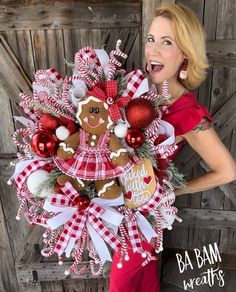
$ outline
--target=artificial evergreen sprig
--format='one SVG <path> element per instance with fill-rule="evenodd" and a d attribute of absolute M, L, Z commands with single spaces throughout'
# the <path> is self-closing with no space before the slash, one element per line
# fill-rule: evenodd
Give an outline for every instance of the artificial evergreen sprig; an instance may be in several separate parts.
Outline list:
<path fill-rule="evenodd" d="M 181 188 L 186 188 L 186 181 L 184 177 L 184 174 L 181 173 L 176 166 L 172 163 L 170 163 L 167 170 L 171 172 L 172 176 L 171 180 L 170 181 L 174 188 L 178 189 Z"/>
<path fill-rule="evenodd" d="M 157 110 L 158 109 L 163 105 L 167 105 L 168 107 L 169 103 L 169 100 L 167 99 L 162 95 L 158 95 L 156 99 L 155 100 L 154 102 L 153 100 L 153 105 L 156 112 Z"/>
<path fill-rule="evenodd" d="M 151 148 L 150 144 L 149 144 L 145 141 L 142 145 L 142 146 L 136 149 L 135 148 L 135 153 L 138 157 L 142 158 L 146 158 L 150 160 L 152 164 L 153 167 L 157 168 L 157 165 L 155 156 L 151 150 Z"/>
<path fill-rule="evenodd" d="M 155 228 L 157 226 L 157 222 L 156 221 L 155 216 L 154 216 L 150 214 L 148 214 L 148 216 L 146 218 L 147 222 L 148 221 L 152 228 Z"/>
<path fill-rule="evenodd" d="M 64 63 L 70 68 L 73 70 L 74 70 L 76 66 L 75 65 L 72 61 L 70 62 L 65 59 L 64 58 Z"/>
<path fill-rule="evenodd" d="M 118 86 L 118 92 L 117 96 L 121 96 L 127 85 L 127 79 L 125 78 L 124 77 L 125 70 L 121 70 L 117 71 L 114 75 L 114 80 L 117 80 Z"/>
<path fill-rule="evenodd" d="M 87 195 L 90 199 L 90 200 L 96 197 L 97 195 L 97 193 L 95 187 L 95 183 L 93 182 L 91 182 L 88 186 L 83 188 L 81 192 L 81 195 Z"/>
<path fill-rule="evenodd" d="M 40 196 L 41 192 L 47 190 L 53 189 L 56 183 L 57 179 L 57 177 L 63 174 L 59 169 L 55 169 L 57 170 L 53 170 L 48 174 L 48 178 L 41 183 L 37 188 L 36 190 L 37 194 L 36 196 Z"/>

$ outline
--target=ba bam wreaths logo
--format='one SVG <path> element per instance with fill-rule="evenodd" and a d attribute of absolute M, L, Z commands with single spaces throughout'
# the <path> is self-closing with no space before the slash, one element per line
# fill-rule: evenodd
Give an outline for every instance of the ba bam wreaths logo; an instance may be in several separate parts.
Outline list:
<path fill-rule="evenodd" d="M 205 267 L 203 266 L 208 266 L 206 271 L 200 273 L 198 277 L 186 279 L 183 280 L 183 284 L 184 290 L 195 289 L 195 286 L 209 285 L 212 288 L 215 284 L 222 288 L 225 284 L 224 277 L 224 272 L 219 267 L 215 267 L 217 263 L 222 261 L 218 247 L 216 242 L 207 246 L 203 246 L 202 250 L 195 248 L 194 251 L 194 257 L 192 261 L 191 260 L 188 251 L 185 251 L 184 256 L 178 253 L 176 255 L 179 271 L 181 274 L 188 271 L 189 269 L 193 270 L 196 268 L 201 269 Z"/>

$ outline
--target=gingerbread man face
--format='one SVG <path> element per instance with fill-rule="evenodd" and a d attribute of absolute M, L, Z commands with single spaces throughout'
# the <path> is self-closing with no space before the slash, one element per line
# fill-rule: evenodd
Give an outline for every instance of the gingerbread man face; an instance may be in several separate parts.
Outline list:
<path fill-rule="evenodd" d="M 87 132 L 91 134 L 94 134 L 99 135 L 105 132 L 106 132 L 106 130 L 110 128 L 113 123 L 109 115 L 108 108 L 107 104 L 106 104 L 97 98 L 93 96 L 89 96 L 84 99 L 85 100 L 79 102 L 78 109 L 76 116 L 82 128 Z"/>

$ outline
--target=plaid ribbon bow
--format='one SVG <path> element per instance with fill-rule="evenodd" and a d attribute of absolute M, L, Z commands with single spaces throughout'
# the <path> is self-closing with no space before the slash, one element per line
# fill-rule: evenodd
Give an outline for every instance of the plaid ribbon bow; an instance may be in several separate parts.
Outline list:
<path fill-rule="evenodd" d="M 97 86 L 95 86 L 90 90 L 87 93 L 93 96 L 108 104 L 109 108 L 109 113 L 112 120 L 113 121 L 115 121 L 123 117 L 120 108 L 124 108 L 131 99 L 142 82 L 144 78 L 144 76 L 141 70 L 137 69 L 138 70 L 133 71 L 128 75 L 130 75 L 128 78 L 126 88 L 120 97 L 117 97 L 118 93 L 118 84 L 117 80 L 107 80 L 103 83 L 104 87 L 104 91 L 101 87 Z"/>
<path fill-rule="evenodd" d="M 108 80 L 104 82 L 104 92 L 99 86 L 95 86 L 90 90 L 87 93 L 97 98 L 106 103 L 109 107 L 109 114 L 113 122 L 123 117 L 121 113 L 120 108 L 125 107 L 128 102 L 130 101 L 130 97 L 123 97 L 123 96 L 116 98 L 118 94 L 118 85 L 117 80 Z"/>
<path fill-rule="evenodd" d="M 90 223 L 94 230 L 99 234 L 101 238 L 109 244 L 112 248 L 116 250 L 121 247 L 121 243 L 103 223 L 100 218 L 104 212 L 103 208 L 95 203 L 91 202 L 87 208 L 83 210 L 79 210 L 77 209 L 69 220 L 65 225 L 60 237 L 57 242 L 55 247 L 54 252 L 61 254 L 65 251 L 71 238 L 80 238 L 82 235 L 87 223 Z M 76 201 L 80 195 L 77 192 L 69 182 L 66 182 L 64 186 L 61 189 L 65 195 L 59 194 L 54 195 L 51 199 L 51 203 L 58 206 L 58 205 L 72 207 L 76 207 Z"/>

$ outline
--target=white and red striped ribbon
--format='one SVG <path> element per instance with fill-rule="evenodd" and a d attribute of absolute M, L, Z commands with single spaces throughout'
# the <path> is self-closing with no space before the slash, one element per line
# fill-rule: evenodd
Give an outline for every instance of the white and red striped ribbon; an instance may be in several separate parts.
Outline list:
<path fill-rule="evenodd" d="M 165 99 L 169 99 L 170 98 L 168 86 L 168 81 L 166 80 L 164 80 L 162 86 L 162 95 Z"/>

